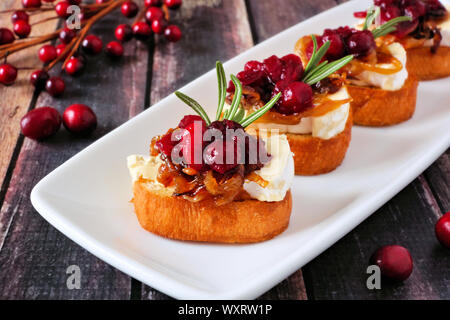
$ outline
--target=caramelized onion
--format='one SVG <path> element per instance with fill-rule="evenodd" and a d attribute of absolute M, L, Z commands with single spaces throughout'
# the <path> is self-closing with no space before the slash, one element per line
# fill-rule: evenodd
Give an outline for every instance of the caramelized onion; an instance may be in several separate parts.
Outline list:
<path fill-rule="evenodd" d="M 234 200 L 234 199 L 240 192 L 242 188 L 244 181 L 244 166 L 239 164 L 237 171 L 229 178 L 223 180 L 225 181 L 218 182 L 214 176 L 213 172 L 211 170 L 206 173 L 204 180 L 204 184 L 208 192 L 213 195 L 216 205 L 220 206 L 228 203 Z"/>
<path fill-rule="evenodd" d="M 246 179 L 250 181 L 254 182 L 261 186 L 263 188 L 268 187 L 266 186 L 270 183 L 269 182 L 265 180 L 260 176 L 254 172 L 252 172 L 246 176 Z"/>

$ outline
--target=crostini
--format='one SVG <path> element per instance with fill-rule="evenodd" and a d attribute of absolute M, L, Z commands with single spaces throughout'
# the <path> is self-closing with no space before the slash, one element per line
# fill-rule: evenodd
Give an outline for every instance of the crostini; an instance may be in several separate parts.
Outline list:
<path fill-rule="evenodd" d="M 226 81 L 222 64 L 216 63 L 219 85 L 219 105 L 215 121 L 211 122 L 203 108 L 196 101 L 179 92 L 175 92 L 178 97 L 196 111 L 198 115 L 188 115 L 182 118 L 177 127 L 168 130 L 165 134 L 152 138 L 149 156 L 132 155 L 127 158 L 128 166 L 133 184 L 133 203 L 137 217 L 142 227 L 151 232 L 164 237 L 181 240 L 229 243 L 247 243 L 268 240 L 283 232 L 288 227 L 292 206 L 292 199 L 290 188 L 294 174 L 293 156 L 286 136 L 271 134 L 264 137 L 254 137 L 243 130 L 270 109 L 276 103 L 280 96 L 276 95 L 262 108 L 245 117 L 239 107 L 242 94 L 237 94 L 228 112 L 222 113 L 226 95 Z M 232 75 L 232 80 L 236 87 L 241 88 L 239 80 Z"/>
<path fill-rule="evenodd" d="M 313 52 L 313 58 L 308 64 L 304 64 L 296 54 L 289 54 L 280 58 L 274 55 L 269 57 L 261 62 L 252 60 L 246 63 L 243 70 L 237 74 L 243 85 L 243 97 L 241 105 L 246 114 L 259 109 L 274 95 L 281 93 L 281 97 L 273 108 L 262 117 L 251 125 L 248 130 L 259 132 L 267 130 L 278 130 L 286 135 L 294 155 L 295 171 L 296 175 L 314 175 L 326 173 L 335 169 L 342 163 L 348 148 L 351 138 L 352 119 L 350 111 L 350 98 L 345 83 L 345 79 L 334 72 L 352 60 L 352 56 L 347 56 L 330 63 L 320 61 L 325 53 L 324 48 Z M 231 81 L 227 89 L 228 93 L 227 102 L 231 101 L 235 94 L 235 87 Z"/>
<path fill-rule="evenodd" d="M 393 125 L 407 120 L 411 118 L 415 110 L 418 82 L 414 75 L 408 74 L 407 65 L 407 53 L 400 43 L 395 42 L 385 36 L 394 29 L 395 24 L 409 19 L 409 17 L 399 17 L 376 28 L 372 27 L 374 21 L 379 14 L 379 9 L 373 9 L 367 16 L 361 30 L 347 26 L 326 30 L 315 38 L 305 36 L 299 39 L 294 50 L 301 58 L 304 63 L 310 61 L 314 46 L 322 48 L 328 41 L 329 47 L 324 59 L 328 61 L 333 61 L 349 54 L 353 55 L 354 59 L 337 72 L 345 76 L 348 84 L 347 89 L 352 99 L 351 104 L 354 124 L 372 126 L 384 126 Z"/>
<path fill-rule="evenodd" d="M 396 30 L 391 34 L 395 41 L 401 43 L 405 48 L 407 52 L 407 67 L 409 72 L 414 75 L 420 80 L 431 80 L 450 76 L 450 20 L 448 10 L 449 8 L 445 6 L 438 0 L 374 0 L 374 4 L 381 9 L 381 14 L 376 23 L 381 24 L 403 15 L 411 17 L 411 21 L 403 22 L 396 26 Z M 364 18 L 368 13 L 364 11 L 362 12 L 355 12 L 355 16 L 359 18 Z"/>

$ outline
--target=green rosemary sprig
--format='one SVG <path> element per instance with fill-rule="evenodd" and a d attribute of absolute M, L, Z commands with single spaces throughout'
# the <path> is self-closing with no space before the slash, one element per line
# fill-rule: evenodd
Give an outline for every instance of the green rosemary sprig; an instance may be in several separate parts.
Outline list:
<path fill-rule="evenodd" d="M 376 6 L 374 7 L 372 7 L 367 10 L 367 14 L 364 22 L 363 29 L 363 30 L 367 30 L 373 23 L 375 19 L 379 16 L 380 12 L 380 7 Z"/>
<path fill-rule="evenodd" d="M 383 36 L 392 32 L 396 30 L 396 25 L 401 22 L 408 21 L 412 21 L 411 17 L 405 16 L 400 16 L 402 17 L 397 17 L 388 21 L 380 26 L 373 30 L 372 31 L 374 38 L 377 38 Z"/>
<path fill-rule="evenodd" d="M 218 108 L 216 114 L 216 120 L 219 120 L 221 116 L 226 97 L 226 78 L 223 66 L 221 62 L 217 60 L 216 65 L 216 69 L 218 82 L 219 102 Z"/>
<path fill-rule="evenodd" d="M 224 119 L 233 120 L 235 115 L 238 110 L 242 96 L 242 85 L 240 81 L 233 75 L 230 75 L 231 80 L 233 83 L 235 87 L 235 91 L 233 99 L 228 113 L 226 118 Z"/>
<path fill-rule="evenodd" d="M 193 99 L 182 93 L 176 90 L 175 94 L 178 98 L 184 102 L 189 106 L 205 121 L 207 125 L 211 124 L 211 122 L 207 114 L 200 104 Z"/>
<path fill-rule="evenodd" d="M 330 45 L 330 41 L 328 41 L 321 46 L 320 49 L 317 49 L 318 46 L 316 37 L 315 35 L 311 35 L 311 36 L 313 43 L 313 52 L 309 61 L 304 71 L 304 74 L 307 75 L 321 60 L 328 50 Z"/>
<path fill-rule="evenodd" d="M 340 69 L 347 64 L 353 59 L 353 55 L 348 55 L 338 60 L 334 61 L 330 63 L 326 62 L 321 67 L 320 65 L 313 69 L 303 81 L 309 85 L 312 85 L 320 81 Z"/>
<path fill-rule="evenodd" d="M 240 122 L 240 123 L 244 128 L 246 127 L 258 119 L 271 109 L 276 103 L 280 97 L 282 93 L 279 93 L 275 96 L 263 107 L 254 112 Z"/>

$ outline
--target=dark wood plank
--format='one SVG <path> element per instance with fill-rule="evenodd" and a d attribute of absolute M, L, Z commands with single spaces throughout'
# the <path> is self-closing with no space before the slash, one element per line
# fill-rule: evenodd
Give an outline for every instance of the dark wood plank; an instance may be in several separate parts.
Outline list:
<path fill-rule="evenodd" d="M 40 144 L 25 138 L 0 214 L 0 299 L 130 299 L 131 278 L 96 258 L 64 236 L 43 220 L 32 207 L 29 198 L 32 187 L 44 176 L 56 167 L 97 139 L 124 122 L 144 108 L 147 65 L 147 46 L 134 42 L 126 44 L 126 58 L 115 64 L 102 55 L 89 59 L 87 68 L 82 76 L 75 79 L 65 76 L 67 89 L 62 99 L 54 99 L 45 93 L 40 94 L 36 107 L 47 105 L 56 107 L 61 112 L 68 106 L 74 103 L 84 103 L 92 107 L 98 116 L 99 126 L 92 136 L 85 138 L 77 138 L 70 135 L 62 128 L 56 136 Z M 101 35 L 105 43 L 112 40 L 114 27 L 123 19 L 118 11 L 93 28 L 92 32 Z M 69 265 L 79 265 L 82 274 L 80 290 L 68 290 L 66 270 Z"/>
<path fill-rule="evenodd" d="M 311 262 L 302 269 L 309 298 L 316 299 L 450 299 L 450 293 L 448 289 L 450 285 L 450 261 L 447 250 L 439 244 L 434 235 L 434 225 L 441 213 L 437 204 L 424 178 L 420 176 L 379 210 L 336 244 Z M 414 261 L 414 269 L 412 275 L 403 283 L 397 284 L 382 282 L 382 290 L 368 290 L 366 286 L 367 275 L 366 270 L 371 255 L 378 247 L 388 244 L 400 244 L 409 249 Z"/>
<path fill-rule="evenodd" d="M 436 162 L 425 171 L 424 175 L 429 184 L 432 191 L 436 198 L 440 208 L 443 213 L 450 211 L 450 150 L 449 148 Z"/>

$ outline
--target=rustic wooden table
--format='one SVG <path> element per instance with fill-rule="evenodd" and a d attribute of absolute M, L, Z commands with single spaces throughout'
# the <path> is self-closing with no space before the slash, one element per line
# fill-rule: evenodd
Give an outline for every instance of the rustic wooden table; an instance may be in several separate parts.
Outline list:
<path fill-rule="evenodd" d="M 29 72 L 21 72 L 17 84 L 11 87 L 0 87 L 0 178 L 2 182 L 0 196 L 0 299 L 167 299 L 165 295 L 113 268 L 89 253 L 49 225 L 32 207 L 29 197 L 32 188 L 45 175 L 94 141 L 174 91 L 212 68 L 217 59 L 225 61 L 273 35 L 322 11 L 338 5 L 341 0 L 184 0 L 183 8 L 174 15 L 175 22 L 181 26 L 184 34 L 183 40 L 175 44 L 169 44 L 156 38 L 147 44 L 132 41 L 126 44 L 126 55 L 120 63 L 113 63 L 101 57 L 91 59 L 83 76 L 75 79 L 64 76 L 68 87 L 62 99 L 54 99 L 45 93 L 37 94 L 28 83 Z M 434 164 L 368 219 L 328 250 L 261 297 L 265 299 L 450 299 L 450 252 L 439 245 L 434 235 L 434 224 L 441 215 L 450 210 L 450 153 L 448 149 Z M 99 119 L 99 127 L 91 137 L 81 139 L 72 137 L 64 130 L 41 144 L 19 135 L 19 121 L 26 112 L 36 107 L 50 105 L 61 111 L 71 103 L 86 103 L 94 109 Z M 371 253 L 381 244 L 400 243 L 410 249 L 415 264 L 412 276 L 402 284 L 384 284 L 381 290 L 369 291 L 366 287 L 366 266 Z M 116 12 L 94 27 L 93 32 L 102 36 L 105 42 L 113 39 L 113 29 L 119 22 L 127 20 Z M 82 279 L 81 290 L 68 290 L 66 268 L 73 263 L 81 267 Z M 36 48 L 12 56 L 10 61 L 19 66 L 39 66 Z M 20 0 L 1 0 L 0 10 L 20 7 Z M 34 29 L 37 34 L 56 29 L 55 22 L 49 22 Z M 9 17 L 0 16 L 0 26 L 10 25 Z"/>

